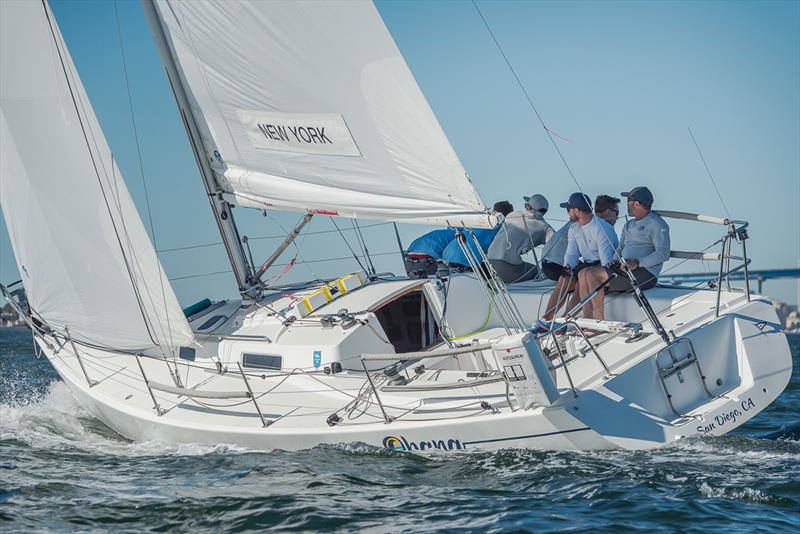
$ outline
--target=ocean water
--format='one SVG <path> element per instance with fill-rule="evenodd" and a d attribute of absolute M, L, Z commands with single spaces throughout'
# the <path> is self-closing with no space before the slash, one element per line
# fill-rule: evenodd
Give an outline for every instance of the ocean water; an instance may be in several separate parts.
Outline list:
<path fill-rule="evenodd" d="M 778 401 L 734 433 L 718 438 L 700 438 L 646 452 L 545 452 L 508 450 L 496 452 L 426 458 L 362 445 L 325 446 L 299 452 L 252 452 L 231 448 L 128 441 L 83 412 L 46 360 L 34 357 L 29 332 L 19 329 L 0 330 L 0 531 L 92 530 L 221 532 L 263 529 L 415 532 L 420 531 L 653 531 L 707 532 L 800 531 L 800 335 L 790 336 L 795 370 L 792 381 Z"/>

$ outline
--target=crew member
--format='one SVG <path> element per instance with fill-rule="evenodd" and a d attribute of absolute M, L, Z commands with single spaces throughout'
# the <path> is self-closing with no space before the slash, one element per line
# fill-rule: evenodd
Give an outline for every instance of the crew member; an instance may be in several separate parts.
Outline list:
<path fill-rule="evenodd" d="M 535 278 L 539 272 L 537 266 L 523 260 L 521 256 L 536 247 L 544 244 L 554 234 L 554 230 L 543 218 L 548 209 L 549 205 L 545 197 L 539 194 L 523 197 L 525 202 L 525 210 L 509 213 L 489 246 L 487 257 L 491 265 L 502 280 L 507 283 L 521 282 Z"/>
<path fill-rule="evenodd" d="M 493 212 L 502 214 L 504 217 L 510 214 L 513 210 L 513 205 L 507 200 L 502 200 L 504 201 L 499 201 L 494 204 L 493 208 Z"/>
<path fill-rule="evenodd" d="M 534 330 L 541 333 L 548 330 L 556 312 L 560 307 L 567 293 L 575 289 L 578 277 L 583 270 L 595 266 L 607 266 L 613 262 L 618 240 L 612 226 L 602 219 L 593 215 L 590 197 L 577 191 L 571 195 L 568 201 L 559 205 L 567 210 L 571 222 L 567 231 L 567 245 L 563 263 L 563 271 L 550 298 L 544 315 L 536 323 Z M 576 304 L 578 295 L 574 292 L 572 302 Z"/>
<path fill-rule="evenodd" d="M 619 208 L 620 198 L 614 197 L 609 195 L 601 194 L 596 197 L 594 205 L 595 214 L 607 222 L 613 227 L 619 219 Z"/>
<path fill-rule="evenodd" d="M 656 285 L 658 276 L 664 264 L 670 257 L 670 236 L 668 224 L 657 214 L 652 212 L 653 196 L 648 187 L 637 187 L 621 195 L 627 198 L 627 212 L 633 218 L 624 225 L 617 253 L 626 263 L 625 267 L 620 264 L 613 266 L 618 275 L 609 282 L 606 292 L 626 292 L 633 289 L 627 270 L 632 274 L 638 286 L 644 291 Z M 580 285 L 581 297 L 585 298 L 595 288 L 608 279 L 611 271 L 607 269 L 589 269 L 581 273 Z M 604 321 L 604 293 L 600 292 L 584 306 L 584 316 Z"/>

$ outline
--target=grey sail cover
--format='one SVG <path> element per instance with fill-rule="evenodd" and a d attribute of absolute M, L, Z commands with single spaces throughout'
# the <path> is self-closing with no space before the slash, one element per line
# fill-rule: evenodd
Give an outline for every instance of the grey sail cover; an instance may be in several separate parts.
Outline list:
<path fill-rule="evenodd" d="M 123 349 L 141 349 L 156 346 L 173 347 L 193 342 L 192 332 L 163 271 L 105 139 L 49 7 L 43 1 L 1 1 L 0 8 L 0 204 L 31 309 L 56 330 L 68 326 L 75 340 Z"/>
<path fill-rule="evenodd" d="M 486 209 L 372 2 L 365 1 L 242 1 L 154 0 L 158 21 L 166 37 L 166 51 L 176 64 L 204 143 L 205 157 L 209 158 L 229 201 L 242 206 L 413 222 L 489 225 Z"/>

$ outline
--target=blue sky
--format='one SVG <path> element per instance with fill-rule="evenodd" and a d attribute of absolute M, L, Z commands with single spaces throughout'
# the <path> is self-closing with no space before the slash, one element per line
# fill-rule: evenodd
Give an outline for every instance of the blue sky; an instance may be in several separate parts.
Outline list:
<path fill-rule="evenodd" d="M 616 194 L 637 185 L 648 185 L 655 194 L 657 208 L 725 215 L 686 128 L 691 127 L 733 217 L 751 221 L 749 248 L 754 268 L 791 267 L 800 260 L 800 2 L 521 2 L 483 1 L 479 6 L 549 128 L 571 141 L 558 143 L 585 192 Z M 138 1 L 119 1 L 119 28 L 113 2 L 53 1 L 52 7 L 88 93 L 141 214 L 146 208 L 119 42 L 121 32 L 153 221 L 154 241 L 180 300 L 187 305 L 200 298 L 236 295 L 231 274 L 189 277 L 229 269 L 216 230 L 178 115 Z M 521 207 L 521 196 L 542 192 L 554 206 L 576 189 L 473 7 L 468 1 L 404 2 L 379 1 L 378 8 L 478 190 L 488 204 L 504 198 Z M 236 214 L 243 235 L 266 238 L 251 241 L 256 261 L 267 256 L 283 232 L 299 215 L 275 213 L 266 218 L 256 211 L 239 209 Z M 366 227 L 364 233 L 379 270 L 402 271 L 391 225 Z M 700 250 L 721 236 L 721 227 L 677 222 L 672 224 L 673 249 Z M 350 255 L 338 233 L 320 233 L 301 238 L 301 258 L 311 260 Z M 297 265 L 283 280 L 342 274 L 353 269 L 353 260 Z M 16 265 L 4 227 L 0 221 L 0 280 L 7 283 L 17 279 Z M 796 282 L 768 282 L 764 292 L 782 300 L 797 302 Z M 405 225 L 400 231 L 406 244 L 425 228 Z M 331 230 L 329 220 L 314 220 L 309 232 Z M 694 262 L 676 268 L 674 272 L 704 270 Z M 165 250 L 207 244 L 190 250 Z"/>

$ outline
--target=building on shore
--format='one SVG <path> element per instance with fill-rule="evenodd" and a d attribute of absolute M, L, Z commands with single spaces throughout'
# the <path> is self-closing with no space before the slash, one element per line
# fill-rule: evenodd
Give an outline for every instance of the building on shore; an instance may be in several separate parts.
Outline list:
<path fill-rule="evenodd" d="M 11 304 L 7 304 L 0 309 L 0 327 L 12 327 L 23 326 L 24 323 L 14 310 L 10 305 Z"/>

